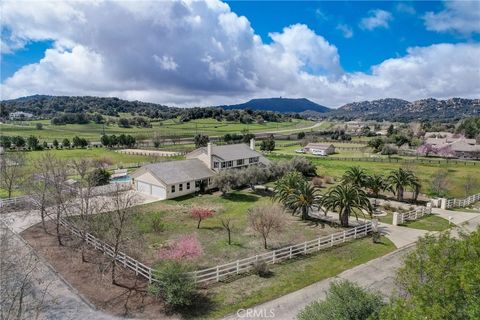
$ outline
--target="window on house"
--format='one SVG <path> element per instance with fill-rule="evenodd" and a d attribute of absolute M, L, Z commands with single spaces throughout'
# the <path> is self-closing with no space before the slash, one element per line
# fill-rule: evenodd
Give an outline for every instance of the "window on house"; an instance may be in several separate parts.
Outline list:
<path fill-rule="evenodd" d="M 244 159 L 240 159 L 236 161 L 236 165 L 239 166 L 243 165 L 244 163 Z"/>
<path fill-rule="evenodd" d="M 228 161 L 227 163 L 227 167 L 232 167 L 233 165 L 233 161 Z"/>
<path fill-rule="evenodd" d="M 179 191 L 183 191 L 183 184 L 179 184 Z"/>
<path fill-rule="evenodd" d="M 214 162 L 214 163 L 213 167 L 216 168 L 220 167 L 219 166 L 219 162 Z"/>
<path fill-rule="evenodd" d="M 226 162 L 222 162 L 221 164 L 221 168 L 225 168 L 226 166 Z"/>
<path fill-rule="evenodd" d="M 174 193 L 175 193 L 175 185 L 172 185 L 171 188 L 171 192 Z"/>
<path fill-rule="evenodd" d="M 187 182 L 186 187 L 187 190 L 191 189 L 190 188 L 190 182 Z"/>
<path fill-rule="evenodd" d="M 195 181 L 195 187 L 198 188 L 200 187 L 200 181 Z"/>

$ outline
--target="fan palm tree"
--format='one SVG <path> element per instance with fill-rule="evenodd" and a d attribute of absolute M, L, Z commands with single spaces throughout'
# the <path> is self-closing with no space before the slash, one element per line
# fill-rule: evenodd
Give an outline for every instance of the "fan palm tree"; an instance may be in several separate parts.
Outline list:
<path fill-rule="evenodd" d="M 317 189 L 305 180 L 302 180 L 297 186 L 293 193 L 288 196 L 285 201 L 285 206 L 292 210 L 292 214 L 301 214 L 302 220 L 307 220 L 309 216 L 309 211 L 315 206 L 319 204 L 320 200 Z"/>
<path fill-rule="evenodd" d="M 344 184 L 349 183 L 347 184 L 352 184 L 358 187 L 362 188 L 366 186 L 368 178 L 368 176 L 364 170 L 365 169 L 363 169 L 359 167 L 350 167 L 344 174 L 342 177 L 342 183 Z"/>
<path fill-rule="evenodd" d="M 320 202 L 320 206 L 324 208 L 325 211 L 331 210 L 333 211 L 338 210 L 340 222 L 341 226 L 346 227 L 349 225 L 349 217 L 353 212 L 358 220 L 357 212 L 353 209 L 367 210 L 371 216 L 373 210 L 366 193 L 353 184 L 345 184 L 343 185 L 338 185 L 329 190 L 327 194 L 323 196 Z"/>
<path fill-rule="evenodd" d="M 387 179 L 390 183 L 391 187 L 396 195 L 398 201 L 403 201 L 405 188 L 409 187 L 409 186 L 414 188 L 414 195 L 416 189 L 419 193 L 420 188 L 420 184 L 418 179 L 412 171 L 401 168 L 397 169 L 399 170 L 392 171 L 389 175 Z"/>
<path fill-rule="evenodd" d="M 300 183 L 305 180 L 302 174 L 297 171 L 293 171 L 286 174 L 280 179 L 276 181 L 273 199 L 278 201 L 287 207 L 286 201 L 289 196 L 294 193 Z"/>

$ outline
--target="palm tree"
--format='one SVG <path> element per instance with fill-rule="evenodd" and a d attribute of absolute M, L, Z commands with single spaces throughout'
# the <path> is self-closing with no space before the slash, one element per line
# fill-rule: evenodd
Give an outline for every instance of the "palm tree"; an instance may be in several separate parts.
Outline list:
<path fill-rule="evenodd" d="M 404 192 L 406 187 L 410 186 L 414 188 L 414 194 L 420 190 L 420 184 L 418 179 L 412 171 L 400 168 L 399 169 L 391 172 L 387 179 L 389 182 L 393 190 L 397 197 L 397 201 L 403 201 L 404 197 Z"/>
<path fill-rule="evenodd" d="M 378 198 L 380 192 L 385 190 L 389 188 L 388 184 L 383 176 L 376 174 L 372 174 L 374 175 L 369 175 L 367 178 L 366 185 L 367 187 L 374 196 L 376 198 Z"/>
<path fill-rule="evenodd" d="M 353 212 L 358 220 L 357 212 L 353 209 L 365 209 L 372 215 L 373 210 L 366 193 L 355 185 L 353 184 L 345 184 L 343 185 L 338 185 L 329 190 L 327 194 L 320 200 L 320 206 L 324 208 L 325 211 L 332 210 L 338 210 L 340 222 L 341 226 L 346 227 L 349 225 L 349 217 Z"/>
<path fill-rule="evenodd" d="M 297 171 L 293 171 L 286 174 L 280 179 L 276 181 L 275 186 L 275 191 L 273 199 L 279 201 L 286 207 L 286 201 L 289 196 L 294 193 L 300 183 L 305 180 L 302 174 Z"/>
<path fill-rule="evenodd" d="M 309 211 L 320 202 L 320 198 L 318 194 L 318 190 L 313 186 L 305 180 L 301 180 L 301 181 L 297 186 L 293 193 L 288 196 L 285 201 L 285 206 L 292 210 L 292 214 L 301 214 L 302 220 L 307 220 L 309 216 Z"/>
<path fill-rule="evenodd" d="M 368 175 L 366 173 L 363 168 L 357 167 L 350 167 L 344 174 L 342 177 L 342 183 L 345 184 L 352 184 L 356 186 L 361 188 L 365 187 L 368 179 Z"/>

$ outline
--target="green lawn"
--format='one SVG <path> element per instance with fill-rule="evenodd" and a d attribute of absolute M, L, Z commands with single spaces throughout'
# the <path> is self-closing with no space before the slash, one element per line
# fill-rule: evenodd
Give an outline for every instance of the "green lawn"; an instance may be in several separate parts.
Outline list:
<path fill-rule="evenodd" d="M 196 269 L 212 266 L 244 258 L 264 251 L 262 239 L 249 228 L 247 216 L 250 208 L 261 205 L 273 205 L 270 197 L 247 191 L 236 191 L 228 194 L 224 197 L 217 195 L 187 196 L 175 199 L 157 202 L 135 207 L 133 219 L 130 223 L 135 231 L 129 246 L 136 248 L 134 254 L 144 262 L 153 265 L 159 262 L 158 250 L 163 246 L 183 235 L 195 234 L 202 245 L 203 255 L 192 263 Z M 269 250 L 291 245 L 320 237 L 341 230 L 324 224 L 301 221 L 299 217 L 283 212 L 283 231 L 272 235 L 268 242 Z M 216 212 L 216 216 L 202 221 L 200 229 L 197 229 L 197 220 L 191 217 L 191 208 L 196 206 L 213 208 Z M 229 217 L 233 220 L 232 244 L 228 245 L 226 232 L 222 227 L 220 218 Z M 109 225 L 103 225 L 95 232 L 100 235 L 104 234 Z M 161 221 L 161 228 L 154 229 L 154 225 L 155 220 Z M 102 215 L 98 215 L 98 219 L 102 219 Z"/>
<path fill-rule="evenodd" d="M 115 125 L 105 126 L 93 123 L 85 124 L 52 125 L 48 120 L 40 120 L 21 122 L 26 125 L 8 124 L 0 124 L 0 129 L 4 135 L 11 136 L 18 135 L 26 137 L 33 135 L 38 137 L 40 141 L 45 141 L 50 142 L 55 138 L 60 141 L 66 138 L 70 139 L 77 135 L 91 141 L 99 141 L 104 129 L 106 134 L 113 134 L 117 135 L 124 134 L 153 136 L 154 132 L 164 136 L 170 136 L 175 135 L 185 137 L 193 136 L 198 133 L 202 133 L 212 136 L 221 136 L 227 133 L 239 133 L 243 130 L 247 130 L 250 132 L 256 132 L 282 130 L 288 130 L 297 131 L 315 124 L 311 121 L 295 119 L 291 121 L 277 123 L 271 122 L 267 122 L 263 124 L 251 123 L 253 124 L 244 124 L 237 122 L 218 121 L 214 119 L 199 119 L 190 121 L 185 123 L 181 123 L 176 120 L 171 120 L 152 122 L 152 128 L 121 128 Z M 36 123 L 43 123 L 43 130 L 36 129 Z"/>
<path fill-rule="evenodd" d="M 431 185 L 433 177 L 437 171 L 441 169 L 448 171 L 448 182 L 446 188 L 448 197 L 464 198 L 464 181 L 467 176 L 478 176 L 480 165 L 474 166 L 470 165 L 466 166 L 462 164 L 445 163 L 439 164 L 422 164 L 418 163 L 414 164 L 390 163 L 386 163 L 362 161 L 329 160 L 313 157 L 309 157 L 317 166 L 317 173 L 320 175 L 329 175 L 337 178 L 341 177 L 348 168 L 355 166 L 359 166 L 371 173 L 375 173 L 387 175 L 389 171 L 398 169 L 400 167 L 405 167 L 415 172 L 418 176 L 422 185 L 421 193 L 431 194 Z M 285 159 L 292 156 L 283 156 L 272 154 L 268 156 L 271 160 L 280 159 Z M 474 193 L 480 193 L 480 185 L 478 185 L 470 192 Z"/>
<path fill-rule="evenodd" d="M 344 271 L 373 259 L 384 255 L 395 250 L 395 246 L 387 239 L 382 237 L 381 242 L 375 245 L 369 237 L 351 242 L 302 258 L 271 266 L 272 276 L 268 278 L 263 278 L 256 275 L 250 275 L 231 282 L 219 284 L 208 289 L 208 293 L 213 301 L 213 309 L 204 317 L 209 318 L 218 318 L 234 312 L 241 308 L 247 308 L 276 298 L 327 278 L 335 276 Z"/>
<path fill-rule="evenodd" d="M 408 221 L 403 225 L 410 228 L 432 231 L 443 231 L 449 229 L 451 226 L 447 220 L 435 215 L 429 215 L 427 216 L 422 218 L 414 221 Z"/>

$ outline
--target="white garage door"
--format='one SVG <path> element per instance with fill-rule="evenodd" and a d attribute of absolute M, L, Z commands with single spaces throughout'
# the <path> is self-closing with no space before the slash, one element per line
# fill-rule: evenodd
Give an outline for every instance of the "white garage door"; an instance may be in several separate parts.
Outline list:
<path fill-rule="evenodd" d="M 166 199 L 166 189 L 164 187 L 152 185 L 152 195 L 160 198 L 161 199 Z"/>
<path fill-rule="evenodd" d="M 148 194 L 151 194 L 151 186 L 150 184 L 138 181 L 137 182 L 137 191 Z"/>

